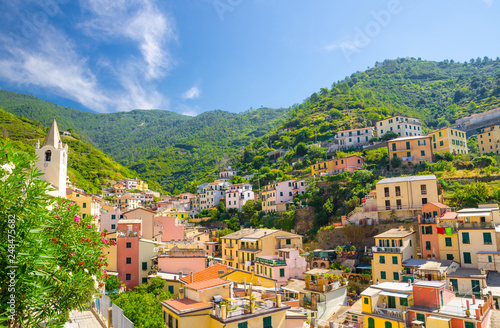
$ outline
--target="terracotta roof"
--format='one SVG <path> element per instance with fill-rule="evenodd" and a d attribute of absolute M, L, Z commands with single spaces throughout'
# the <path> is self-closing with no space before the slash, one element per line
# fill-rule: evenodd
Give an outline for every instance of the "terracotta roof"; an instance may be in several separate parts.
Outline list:
<path fill-rule="evenodd" d="M 439 219 L 444 220 L 456 219 L 457 217 L 457 213 L 455 212 L 447 212 Z"/>
<path fill-rule="evenodd" d="M 217 263 L 210 267 L 200 271 L 193 273 L 193 283 L 214 279 L 219 277 L 218 271 L 224 271 L 224 274 L 232 270 L 231 269 L 231 268 L 227 266 L 220 264 Z M 181 277 L 181 281 L 188 284 L 190 283 L 190 276 L 186 276 L 182 278 Z"/>
<path fill-rule="evenodd" d="M 450 207 L 439 202 L 431 202 L 427 204 L 431 204 L 435 206 L 443 209 L 447 209 L 450 208 Z"/>
<path fill-rule="evenodd" d="M 213 306 L 209 303 L 205 302 L 198 302 L 188 299 L 170 299 L 172 300 L 167 300 L 163 302 L 162 303 L 178 311 L 179 312 L 184 312 Z"/>
<path fill-rule="evenodd" d="M 231 282 L 227 280 L 219 278 L 214 278 L 216 279 L 212 279 L 193 283 L 185 285 L 185 288 L 189 288 L 191 289 L 198 290 L 197 291 L 206 289 L 219 286 L 231 284 Z"/>

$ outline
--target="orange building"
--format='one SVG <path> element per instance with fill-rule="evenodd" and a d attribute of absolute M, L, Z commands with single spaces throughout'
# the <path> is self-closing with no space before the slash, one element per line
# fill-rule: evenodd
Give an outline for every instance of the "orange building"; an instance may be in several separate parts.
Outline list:
<path fill-rule="evenodd" d="M 401 159 L 403 165 L 414 165 L 426 162 L 433 163 L 432 152 L 432 140 L 430 136 L 414 136 L 412 137 L 404 137 L 398 138 L 388 141 L 389 159 L 396 158 L 396 157 Z"/>

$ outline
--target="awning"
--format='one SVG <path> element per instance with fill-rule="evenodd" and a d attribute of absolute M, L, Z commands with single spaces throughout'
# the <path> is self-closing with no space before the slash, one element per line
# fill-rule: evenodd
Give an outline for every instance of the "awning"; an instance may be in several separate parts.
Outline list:
<path fill-rule="evenodd" d="M 257 242 L 258 240 L 259 239 L 251 238 L 241 238 L 240 241 L 243 242 Z"/>
<path fill-rule="evenodd" d="M 451 319 L 452 318 L 448 318 L 433 316 L 429 316 L 428 315 L 427 320 L 440 320 L 449 322 Z"/>
<path fill-rule="evenodd" d="M 413 294 L 411 293 L 394 292 L 390 291 L 382 291 L 380 294 L 382 295 L 396 297 L 403 298 L 407 298 Z"/>
<path fill-rule="evenodd" d="M 419 325 L 424 324 L 426 323 L 418 320 L 415 320 L 410 323 L 414 324 L 418 324 Z"/>
<path fill-rule="evenodd" d="M 468 213 L 464 213 L 460 214 L 459 212 L 458 217 L 458 218 L 469 217 L 483 216 L 487 216 L 491 215 L 491 212 L 470 212 Z"/>

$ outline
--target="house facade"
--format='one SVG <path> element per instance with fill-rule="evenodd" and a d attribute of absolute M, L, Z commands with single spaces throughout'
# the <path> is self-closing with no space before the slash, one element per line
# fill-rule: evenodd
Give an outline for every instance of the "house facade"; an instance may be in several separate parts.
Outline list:
<path fill-rule="evenodd" d="M 324 174 L 336 174 L 346 172 L 352 172 L 361 168 L 364 163 L 364 159 L 359 156 L 353 155 L 345 158 L 337 159 L 333 159 L 326 161 L 317 163 L 310 166 L 312 176 L 318 176 Z"/>
<path fill-rule="evenodd" d="M 401 137 L 388 141 L 388 145 L 389 159 L 397 158 L 401 159 L 403 165 L 416 165 L 425 162 L 433 163 L 431 140 L 432 140 L 430 136 L 414 136 L 412 137 Z"/>
<path fill-rule="evenodd" d="M 262 210 L 266 212 L 274 212 L 278 211 L 278 204 L 284 203 L 292 201 L 295 195 L 305 194 L 306 188 L 305 180 L 285 180 L 287 181 L 276 182 L 268 185 L 264 187 L 261 194 L 262 200 Z"/>
<path fill-rule="evenodd" d="M 422 125 L 419 119 L 400 116 L 396 116 L 376 122 L 376 129 L 377 135 L 380 139 L 386 132 L 393 132 L 398 134 L 402 137 L 421 136 L 423 135 L 422 129 Z"/>
<path fill-rule="evenodd" d="M 492 153 L 499 154 L 500 136 L 500 125 L 494 125 L 481 129 L 481 133 L 477 134 L 478 146 L 480 154 L 487 154 Z"/>
<path fill-rule="evenodd" d="M 429 133 L 429 136 L 432 137 L 432 147 L 433 153 L 444 153 L 448 152 L 455 155 L 468 153 L 468 148 L 467 144 L 466 133 L 463 131 L 448 127 L 446 127 Z"/>

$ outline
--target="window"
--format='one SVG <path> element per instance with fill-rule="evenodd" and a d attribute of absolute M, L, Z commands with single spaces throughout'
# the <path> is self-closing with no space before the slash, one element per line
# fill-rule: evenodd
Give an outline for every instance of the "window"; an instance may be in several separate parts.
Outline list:
<path fill-rule="evenodd" d="M 448 247 L 452 247 L 452 241 L 451 237 L 445 237 L 445 246 Z"/>
<path fill-rule="evenodd" d="M 367 297 L 363 297 L 363 300 L 364 304 L 369 304 L 369 298 Z"/>
<path fill-rule="evenodd" d="M 425 242 L 426 246 L 425 245 L 426 250 L 431 250 L 431 242 L 429 241 L 427 241 Z"/>
<path fill-rule="evenodd" d="M 440 146 L 443 146 L 444 144 L 444 142 L 442 141 L 440 141 Z"/>
<path fill-rule="evenodd" d="M 386 210 L 390 210 L 391 209 L 390 206 L 391 208 L 390 204 L 390 200 L 386 200 L 385 202 Z"/>
<path fill-rule="evenodd" d="M 379 259 L 379 263 L 381 264 L 385 264 L 385 256 L 380 256 Z"/>
<path fill-rule="evenodd" d="M 142 270 L 147 270 L 147 262 L 142 262 Z"/>
<path fill-rule="evenodd" d="M 126 274 L 126 280 L 131 280 L 131 274 Z"/>
<path fill-rule="evenodd" d="M 283 196 L 283 192 L 280 192 L 280 196 Z"/>
<path fill-rule="evenodd" d="M 432 235 L 432 226 L 422 226 L 422 234 L 427 235 Z"/>
<path fill-rule="evenodd" d="M 399 281 L 399 273 L 397 272 L 393 272 L 393 277 L 394 281 Z"/>
<path fill-rule="evenodd" d="M 131 259 L 132 258 L 128 257 L 126 259 L 126 264 L 131 264 Z"/>
<path fill-rule="evenodd" d="M 469 233 L 467 232 L 463 232 L 462 235 L 462 243 L 465 244 L 470 244 Z"/>
<path fill-rule="evenodd" d="M 395 151 L 396 151 L 396 143 L 392 143 L 392 150 Z"/>
<path fill-rule="evenodd" d="M 425 156 L 425 151 L 423 150 L 421 150 L 421 156 Z"/>
<path fill-rule="evenodd" d="M 408 305 L 408 299 L 406 298 L 401 297 L 400 300 L 400 305 L 403 306 L 407 307 Z"/>
<path fill-rule="evenodd" d="M 406 142 L 406 148 L 407 150 L 411 149 L 410 144 L 410 142 Z"/>
<path fill-rule="evenodd" d="M 427 195 L 427 188 L 425 184 L 421 185 L 421 195 Z"/>
<path fill-rule="evenodd" d="M 454 260 L 454 258 L 453 254 L 446 254 L 446 259 L 449 260 Z"/>
<path fill-rule="evenodd" d="M 381 271 L 380 273 L 381 279 L 385 280 L 386 278 L 386 272 L 385 271 Z"/>
<path fill-rule="evenodd" d="M 425 323 L 425 318 L 426 318 L 425 314 L 418 313 L 417 312 L 416 317 L 417 320 Z"/>
<path fill-rule="evenodd" d="M 169 287 L 168 285 L 168 292 L 172 294 L 174 294 L 174 286 L 170 285 Z"/>
<path fill-rule="evenodd" d="M 399 199 L 396 200 L 397 209 L 402 209 L 402 201 Z"/>
<path fill-rule="evenodd" d="M 114 214 L 112 214 L 111 217 L 112 220 L 115 220 L 116 219 L 116 215 Z"/>
<path fill-rule="evenodd" d="M 401 193 L 400 186 L 396 186 L 395 189 L 396 197 L 399 196 L 401 196 Z"/>
<path fill-rule="evenodd" d="M 427 198 L 422 198 L 422 205 L 428 204 L 427 203 Z"/>
<path fill-rule="evenodd" d="M 131 248 L 131 242 L 127 242 L 126 244 L 126 248 Z"/>
<path fill-rule="evenodd" d="M 375 323 L 374 318 L 369 317 L 368 320 L 368 328 L 375 328 Z"/>
<path fill-rule="evenodd" d="M 469 322 L 465 321 L 465 328 L 475 328 L 475 324 L 473 322 Z"/>
<path fill-rule="evenodd" d="M 49 150 L 48 149 L 45 153 L 45 160 L 46 162 L 50 162 L 51 160 L 51 151 Z"/>
<path fill-rule="evenodd" d="M 471 264 L 471 256 L 470 252 L 465 252 L 463 253 L 464 259 L 464 263 L 467 264 Z"/>
<path fill-rule="evenodd" d="M 392 256 L 392 264 L 398 264 L 398 257 L 396 256 Z"/>
<path fill-rule="evenodd" d="M 272 317 L 270 316 L 266 317 L 264 317 L 263 320 L 263 328 L 272 328 Z"/>
<path fill-rule="evenodd" d="M 384 193 L 385 197 L 389 197 L 390 196 L 389 192 L 389 188 L 387 187 L 384 188 Z"/>
<path fill-rule="evenodd" d="M 148 282 L 148 281 L 147 277 L 143 277 L 145 278 L 142 278 L 142 282 L 143 284 L 147 284 Z"/>
<path fill-rule="evenodd" d="M 285 277 L 285 269 L 284 268 L 280 268 L 280 277 Z"/>
<path fill-rule="evenodd" d="M 491 263 L 492 263 L 492 256 L 490 255 L 488 255 L 488 262 Z"/>
<path fill-rule="evenodd" d="M 240 322 L 242 323 L 238 323 L 238 328 L 248 328 L 248 323 L 246 322 Z"/>
<path fill-rule="evenodd" d="M 487 232 L 483 233 L 483 240 L 485 245 L 492 245 L 492 239 L 491 234 L 490 232 Z"/>
<path fill-rule="evenodd" d="M 291 244 L 291 239 L 286 239 L 286 244 L 289 245 Z"/>

